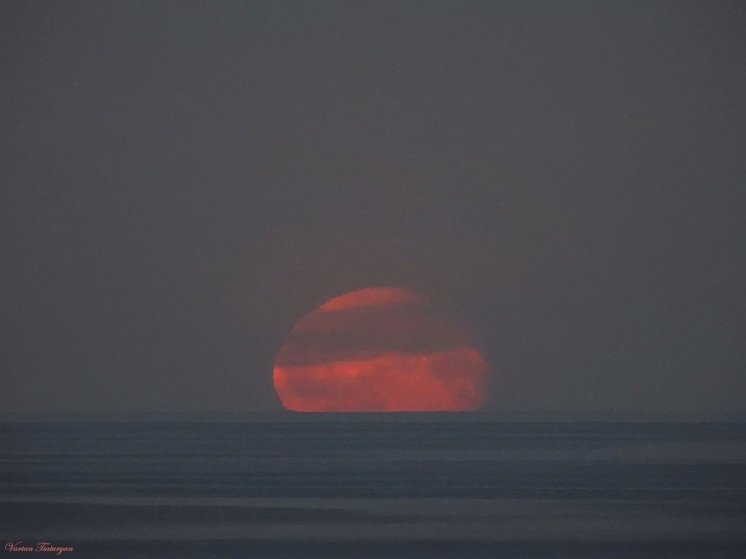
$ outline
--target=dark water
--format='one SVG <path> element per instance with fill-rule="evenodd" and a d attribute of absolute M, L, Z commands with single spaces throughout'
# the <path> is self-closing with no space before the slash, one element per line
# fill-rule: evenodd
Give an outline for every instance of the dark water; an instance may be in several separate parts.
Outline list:
<path fill-rule="evenodd" d="M 332 416 L 311 420 L 234 422 L 0 423 L 0 541 L 34 547 L 38 541 L 74 549 L 60 553 L 64 557 L 341 557 L 437 558 L 442 557 L 629 557 L 746 557 L 746 426 L 742 423 L 517 423 L 467 419 L 432 421 L 416 418 L 400 418 L 384 421 Z M 0 551 L 13 558 L 28 554 Z"/>

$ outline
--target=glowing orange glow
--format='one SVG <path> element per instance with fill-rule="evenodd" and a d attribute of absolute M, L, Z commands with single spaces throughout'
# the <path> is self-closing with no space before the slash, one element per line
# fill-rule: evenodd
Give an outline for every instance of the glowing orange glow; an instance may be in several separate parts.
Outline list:
<path fill-rule="evenodd" d="M 335 298 L 322 305 L 317 311 L 330 311 L 379 306 L 409 304 L 429 304 L 429 299 L 424 296 L 414 292 L 407 290 L 395 288 L 368 288 L 346 294 Z"/>
<path fill-rule="evenodd" d="M 274 373 L 276 387 L 286 408 L 297 411 L 332 412 L 367 411 L 455 411 L 479 408 L 481 404 L 483 388 L 480 379 L 485 364 L 479 353 L 471 348 L 460 348 L 445 352 L 419 355 L 400 353 L 392 353 L 361 361 L 347 361 L 300 367 L 276 367 Z"/>
<path fill-rule="evenodd" d="M 434 316 L 428 298 L 410 291 L 391 288 L 368 288 L 332 299 L 299 321 L 278 353 L 273 373 L 274 386 L 283 405 L 290 410 L 307 412 L 458 411 L 478 409 L 483 404 L 487 365 L 480 352 L 471 346 L 464 331 L 445 320 Z"/>

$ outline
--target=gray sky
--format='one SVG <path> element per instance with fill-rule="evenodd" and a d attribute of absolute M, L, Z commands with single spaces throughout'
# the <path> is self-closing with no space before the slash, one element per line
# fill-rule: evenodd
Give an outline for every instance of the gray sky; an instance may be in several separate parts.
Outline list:
<path fill-rule="evenodd" d="M 108 411 L 251 411 L 280 409 L 270 380 L 274 355 L 296 319 L 332 296 L 370 285 L 404 286 L 429 295 L 472 332 L 493 368 L 488 410 L 529 413 L 744 413 L 744 283 L 746 146 L 745 11 L 742 2 L 271 2 L 4 2 L 0 7 L 0 189 L 0 316 L 0 368 L 3 412 Z"/>

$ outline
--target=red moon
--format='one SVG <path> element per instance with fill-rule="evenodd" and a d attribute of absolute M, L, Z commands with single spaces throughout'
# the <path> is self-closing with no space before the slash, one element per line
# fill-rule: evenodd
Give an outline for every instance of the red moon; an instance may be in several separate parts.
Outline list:
<path fill-rule="evenodd" d="M 300 320 L 279 350 L 273 372 L 274 386 L 284 407 L 290 410 L 304 412 L 392 412 L 415 411 L 465 411 L 479 409 L 484 402 L 487 365 L 482 355 L 474 346 L 463 329 L 435 315 L 429 298 L 412 291 L 395 288 L 374 287 L 352 292 L 332 299 Z"/>

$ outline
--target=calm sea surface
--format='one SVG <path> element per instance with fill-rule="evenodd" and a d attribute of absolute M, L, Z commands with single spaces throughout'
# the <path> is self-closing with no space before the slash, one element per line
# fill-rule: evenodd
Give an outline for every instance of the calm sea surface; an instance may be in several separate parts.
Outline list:
<path fill-rule="evenodd" d="M 379 420 L 326 416 L 312 420 L 232 422 L 178 422 L 0 423 L 0 542 L 7 557 L 28 557 L 28 553 L 12 550 L 45 542 L 64 551 L 48 551 L 40 556 L 137 558 L 244 557 L 352 558 L 529 557 L 533 558 L 746 557 L 746 426 L 742 423 L 523 423 L 465 419 L 431 421 L 417 418 Z"/>

